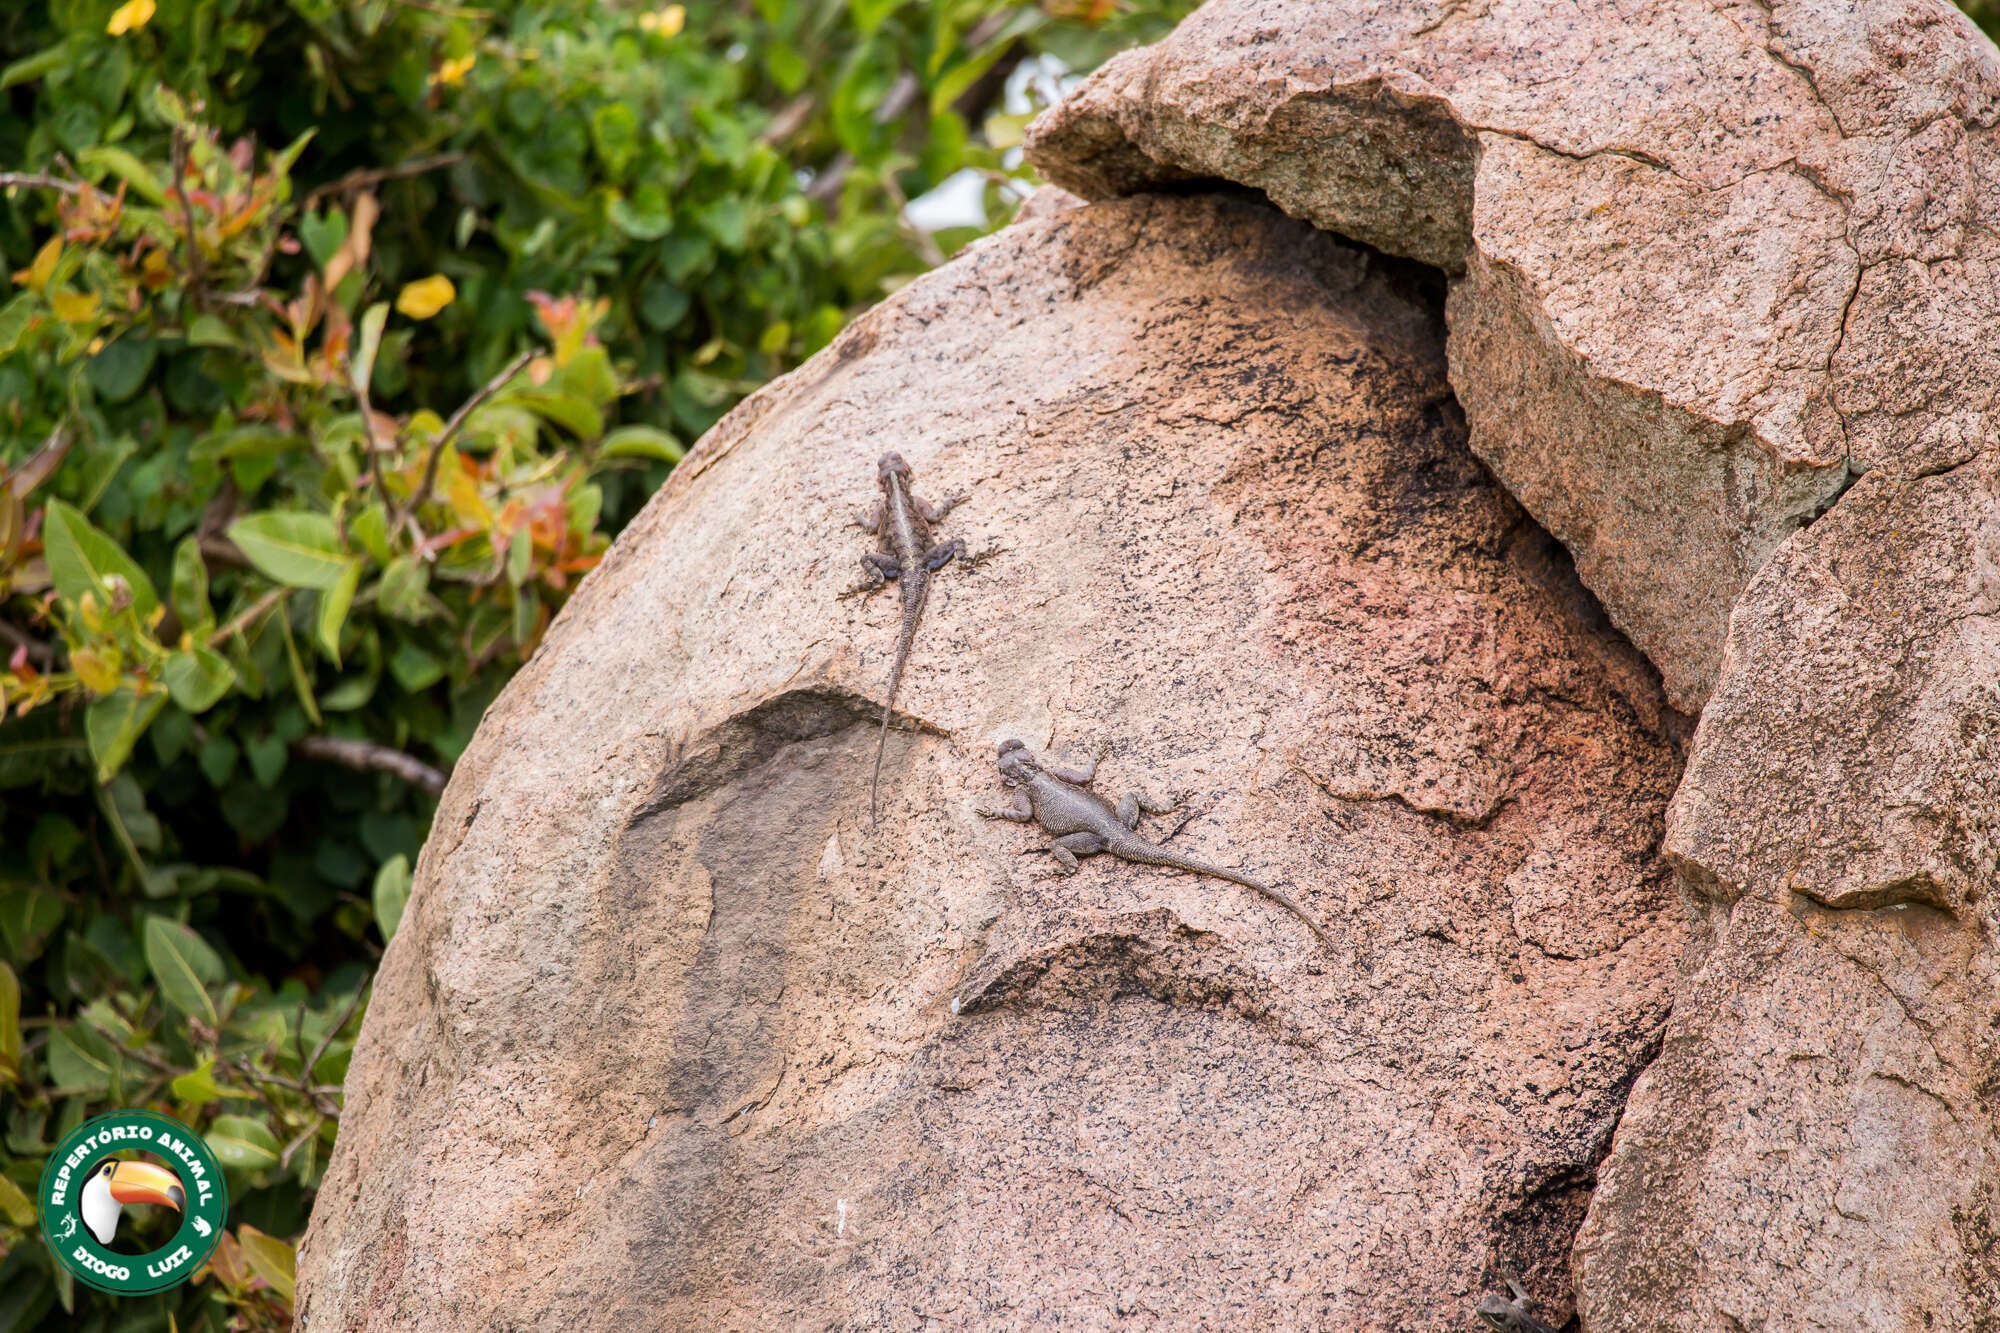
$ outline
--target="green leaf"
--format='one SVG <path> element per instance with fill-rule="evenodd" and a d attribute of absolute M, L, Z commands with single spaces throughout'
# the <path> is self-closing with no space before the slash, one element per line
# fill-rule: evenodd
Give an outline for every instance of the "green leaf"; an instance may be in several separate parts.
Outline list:
<path fill-rule="evenodd" d="M 212 625 L 214 617 L 209 598 L 209 583 L 197 536 L 188 536 L 176 546 L 170 588 L 170 601 L 183 629 L 199 636 L 204 628 Z"/>
<path fill-rule="evenodd" d="M 69 61 L 71 51 L 67 42 L 61 42 L 13 62 L 0 71 L 0 91 L 19 84 L 39 79 L 64 67 Z"/>
<path fill-rule="evenodd" d="M 258 1120 L 239 1116 L 219 1116 L 213 1123 L 204 1138 L 223 1166 L 249 1171 L 263 1170 L 277 1164 L 281 1153 L 277 1140 L 268 1128 Z"/>
<path fill-rule="evenodd" d="M 61 598 L 74 608 L 86 593 L 94 594 L 100 606 L 108 609 L 116 601 L 111 581 L 121 579 L 142 622 L 148 619 L 159 604 L 156 591 L 142 569 L 115 541 L 88 522 L 78 510 L 53 498 L 47 505 L 44 533 L 45 553 L 51 580 Z"/>
<path fill-rule="evenodd" d="M 198 1105 L 212 1101 L 228 1099 L 258 1101 L 258 1095 L 254 1092 L 225 1088 L 213 1079 L 214 1058 L 206 1059 L 198 1068 L 172 1080 L 171 1089 L 175 1097 L 181 1101 Z"/>
<path fill-rule="evenodd" d="M 308 512 L 290 511 L 253 514 L 231 523 L 227 534 L 256 568 L 275 581 L 292 587 L 332 589 L 346 576 L 352 561 L 342 550 L 337 525 L 329 515 Z"/>
<path fill-rule="evenodd" d="M 99 784 L 109 783 L 129 757 L 133 748 L 166 702 L 166 697 L 158 694 L 141 697 L 130 689 L 122 689 L 92 702 L 85 713 L 85 729 Z"/>
<path fill-rule="evenodd" d="M 32 292 L 22 292 L 0 308 L 0 358 L 12 353 L 36 317 L 39 309 L 39 300 Z"/>
<path fill-rule="evenodd" d="M 533 410 L 537 414 L 563 427 L 583 440 L 594 439 L 603 432 L 603 414 L 594 405 L 575 395 L 528 388 L 523 388 L 510 393 L 510 399 Z"/>
<path fill-rule="evenodd" d="M 279 736 L 262 736 L 244 740 L 242 748 L 257 783 L 267 789 L 273 786 L 285 770 L 288 754 L 288 744 Z"/>
<path fill-rule="evenodd" d="M 236 745 L 227 736 L 211 736 L 197 752 L 197 762 L 211 786 L 220 788 L 225 785 L 234 772 L 239 753 Z"/>
<path fill-rule="evenodd" d="M 293 1247 L 285 1241 L 268 1235 L 245 1223 L 237 1227 L 238 1242 L 253 1271 L 288 1302 L 294 1298 L 296 1257 Z"/>
<path fill-rule="evenodd" d="M 445 663 L 406 640 L 399 643 L 389 662 L 390 671 L 405 692 L 413 694 L 421 692 L 442 679 L 445 673 Z"/>
<path fill-rule="evenodd" d="M 626 236 L 636 240 L 648 241 L 663 238 L 672 228 L 672 213 L 665 193 L 655 184 L 640 185 L 629 197 L 616 199 L 608 211 L 609 220 Z"/>
<path fill-rule="evenodd" d="M 387 518 L 384 506 L 378 501 L 372 501 L 361 509 L 348 523 L 349 536 L 378 564 L 387 565 L 391 558 L 387 537 Z"/>
<path fill-rule="evenodd" d="M 412 873 L 408 857 L 399 853 L 383 863 L 374 879 L 372 897 L 375 914 L 385 942 L 393 937 L 398 927 L 407 903 L 412 883 Z"/>
<path fill-rule="evenodd" d="M 363 399 L 367 398 L 375 360 L 378 353 L 389 309 L 388 302 L 379 302 L 370 306 L 361 319 L 350 362 L 350 375 L 357 394 Z"/>
<path fill-rule="evenodd" d="M 44 890 L 29 888 L 0 894 L 0 934 L 14 960 L 25 962 L 39 956 L 43 944 L 63 919 L 65 907 L 61 898 Z"/>
<path fill-rule="evenodd" d="M 345 213 L 335 207 L 324 214 L 310 213 L 300 219 L 297 230 L 298 235 L 315 266 L 323 271 L 345 241 L 349 231 L 349 223 Z"/>
<path fill-rule="evenodd" d="M 20 991 L 18 980 L 11 966 L 6 961 L 0 961 L 0 1081 L 11 1081 L 19 1074 L 22 1039 L 19 1021 Z"/>
<path fill-rule="evenodd" d="M 222 655 L 206 647 L 198 646 L 192 649 L 173 653 L 165 665 L 163 677 L 175 703 L 188 713 L 197 714 L 209 709 L 226 694 L 236 679 L 234 670 Z"/>
<path fill-rule="evenodd" d="M 208 987 L 221 985 L 227 978 L 222 960 L 208 944 L 190 928 L 158 916 L 147 918 L 143 934 L 143 949 L 150 968 L 167 1003 L 184 1015 L 200 1018 L 212 1028 L 219 1026 L 220 1019 Z"/>
<path fill-rule="evenodd" d="M 636 114 L 624 102 L 612 101 L 598 108 L 591 118 L 590 131 L 599 157 L 614 178 L 623 178 L 638 146 L 639 126 Z"/>
<path fill-rule="evenodd" d="M 119 1076 L 121 1060 L 108 1038 L 81 1024 L 65 1023 L 52 1028 L 45 1054 L 51 1081 L 60 1089 L 99 1093 L 108 1092 Z"/>
<path fill-rule="evenodd" d="M 358 559 L 351 559 L 339 580 L 321 595 L 317 625 L 318 639 L 337 668 L 340 662 L 339 639 L 363 570 L 363 563 Z"/>
<path fill-rule="evenodd" d="M 101 398 L 110 403 L 123 403 L 133 397 L 144 384 L 156 361 L 158 344 L 151 339 L 128 333 L 107 345 L 84 364 L 85 377 Z"/>
<path fill-rule="evenodd" d="M 8 1177 L 0 1174 L 0 1211 L 12 1225 L 25 1230 L 34 1226 L 38 1215 L 35 1206 L 24 1191 Z"/>
<path fill-rule="evenodd" d="M 100 167 L 126 182 L 131 191 L 157 207 L 166 201 L 165 187 L 156 174 L 138 158 L 123 148 L 110 145 L 99 145 L 84 149 L 78 156 L 79 163 L 88 173 Z"/>
<path fill-rule="evenodd" d="M 211 1057 L 195 1069 L 172 1080 L 170 1086 L 175 1097 L 183 1102 L 199 1105 L 207 1102 L 221 1099 L 226 1093 L 212 1078 L 214 1061 Z"/>
<path fill-rule="evenodd" d="M 428 565 L 415 556 L 405 555 L 391 561 L 380 578 L 377 604 L 383 613 L 410 623 L 418 623 L 436 612 L 428 593 L 430 574 Z"/>
<path fill-rule="evenodd" d="M 281 632 L 296 695 L 303 709 L 315 727 L 322 725 L 322 717 L 317 704 L 310 678 L 297 647 L 288 615 L 281 615 L 276 618 Z"/>
<path fill-rule="evenodd" d="M 685 446 L 671 434 L 655 427 L 644 425 L 630 425 L 617 428 L 604 437 L 597 451 L 600 458 L 632 457 L 677 464 L 685 455 Z"/>

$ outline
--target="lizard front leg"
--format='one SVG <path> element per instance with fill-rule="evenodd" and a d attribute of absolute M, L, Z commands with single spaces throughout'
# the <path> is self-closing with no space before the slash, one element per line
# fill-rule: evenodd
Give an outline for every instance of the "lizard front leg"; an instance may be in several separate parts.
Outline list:
<path fill-rule="evenodd" d="M 1017 789 L 1014 796 L 1014 806 L 1010 809 L 999 809 L 987 807 L 975 807 L 974 813 L 985 818 L 1006 820 L 1011 822 L 1024 823 L 1032 822 L 1034 817 L 1032 807 L 1026 791 Z"/>
<path fill-rule="evenodd" d="M 934 505 L 919 498 L 913 497 L 917 509 L 928 524 L 935 525 L 954 509 L 966 501 L 969 496 L 965 493 L 958 493 L 949 496 Z"/>
<path fill-rule="evenodd" d="M 1049 774 L 1064 782 L 1079 786 L 1088 786 L 1092 783 L 1098 765 L 1109 752 L 1110 746 L 1108 742 L 1100 746 L 1098 752 L 1076 768 L 1063 768 L 1045 760 L 1043 767 Z"/>
<path fill-rule="evenodd" d="M 1120 801 L 1116 809 L 1116 818 L 1129 830 L 1136 830 L 1142 812 L 1155 815 L 1167 813 L 1176 808 L 1176 803 L 1170 800 L 1163 802 L 1155 800 L 1142 791 L 1135 791 L 1126 794 Z"/>
<path fill-rule="evenodd" d="M 886 518 L 885 511 L 885 502 L 878 500 L 872 508 L 857 511 L 849 521 L 851 526 L 857 526 L 870 535 L 878 534 Z"/>

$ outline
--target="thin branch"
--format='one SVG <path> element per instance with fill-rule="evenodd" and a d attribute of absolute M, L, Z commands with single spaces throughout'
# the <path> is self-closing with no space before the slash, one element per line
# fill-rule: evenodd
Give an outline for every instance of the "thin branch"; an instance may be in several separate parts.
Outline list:
<path fill-rule="evenodd" d="M 404 752 L 367 741 L 325 736 L 308 736 L 295 743 L 294 751 L 302 756 L 338 764 L 360 771 L 374 771 L 387 773 L 422 789 L 432 796 L 441 795 L 447 780 L 443 772 Z"/>
<path fill-rule="evenodd" d="M 217 647 L 246 628 L 274 606 L 283 600 L 290 589 L 276 588 L 268 592 L 256 602 L 210 636 L 208 642 L 209 648 Z"/>
<path fill-rule="evenodd" d="M 353 1015 L 364 997 L 371 990 L 371 983 L 365 982 L 358 987 L 340 1016 L 321 1038 L 311 1056 L 302 1067 L 302 1078 L 310 1079 L 314 1068 L 333 1040 Z"/>
<path fill-rule="evenodd" d="M 281 1170 L 288 1169 L 293 1155 L 307 1140 L 318 1132 L 326 1117 L 320 1114 L 315 1114 L 305 1129 L 300 1132 L 282 1152 L 279 1162 Z"/>
<path fill-rule="evenodd" d="M 40 671 L 47 672 L 54 668 L 56 655 L 51 645 L 31 636 L 5 620 L 0 620 L 0 639 L 17 648 L 24 649 L 28 660 Z"/>
<path fill-rule="evenodd" d="M 329 196 L 346 193 L 390 180 L 412 177 L 454 165 L 466 158 L 464 152 L 451 152 L 389 167 L 354 171 L 332 182 L 320 186 L 308 193 L 301 205 L 301 213 L 310 212 L 320 200 Z"/>
<path fill-rule="evenodd" d="M 172 168 L 174 175 L 173 188 L 179 203 L 188 251 L 189 295 L 197 306 L 205 304 L 204 282 L 205 264 L 196 233 L 193 215 L 193 205 L 187 193 L 186 174 L 189 163 L 189 150 L 185 134 L 176 127 L 172 141 Z"/>
<path fill-rule="evenodd" d="M 0 188 L 20 187 L 53 189 L 67 194 L 81 194 L 82 186 L 77 183 L 38 173 L 19 173 L 5 172 L 0 174 Z"/>
<path fill-rule="evenodd" d="M 464 402 L 447 422 L 431 445 L 421 483 L 401 510 L 399 517 L 413 516 L 432 490 L 443 451 L 461 429 L 472 412 L 501 389 L 537 354 L 533 349 L 519 354 Z"/>

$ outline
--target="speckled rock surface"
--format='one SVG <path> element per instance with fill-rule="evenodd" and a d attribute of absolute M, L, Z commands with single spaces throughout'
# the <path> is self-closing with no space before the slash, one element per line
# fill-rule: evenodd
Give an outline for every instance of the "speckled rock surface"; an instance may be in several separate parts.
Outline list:
<path fill-rule="evenodd" d="M 2000 1326 L 2000 984 L 1993 951 L 2000 843 L 2000 467 L 1987 456 L 1939 474 L 1901 479 L 1873 473 L 1765 566 L 1736 607 L 1720 688 L 1703 714 L 1690 763 L 1670 814 L 1667 844 L 1700 915 L 1692 975 L 1678 998 L 1663 1055 L 1637 1087 L 1576 1251 L 1589 1330 L 1687 1330 L 1984 1330 Z"/>
<path fill-rule="evenodd" d="M 1515 1265 L 1561 1319 L 1569 1315 L 1568 1246 L 1631 1082 L 1656 1049 L 1687 925 L 1658 846 L 1680 756 L 1657 676 L 1606 623 L 1562 554 L 1473 460 L 1447 386 L 1437 283 L 1247 201 L 1198 195 L 1049 208 L 903 291 L 715 428 L 618 543 L 487 717 L 448 788 L 350 1070 L 341 1138 L 301 1253 L 300 1325 L 328 1329 L 1464 1329 L 1496 1263 Z M 1050 879 L 1034 833 L 972 814 L 999 796 L 990 753 L 1006 735 L 1069 757 L 1113 741 L 1101 786 L 1181 793 L 1184 812 L 1147 826 L 1188 852 L 1266 871 L 1328 925 L 1335 949 L 1239 887 L 1095 858 L 1073 879 Z M 889 598 L 840 600 L 864 540 L 843 522 L 870 497 L 874 455 L 891 447 L 910 459 L 921 494 L 971 493 L 947 525 L 992 559 L 942 576 L 898 703 L 914 729 L 892 735 L 879 830 L 865 817 L 873 721 L 896 615 Z"/>
<path fill-rule="evenodd" d="M 1996 137 L 2000 80 L 1991 44 L 1944 0 L 1669 0 L 1593 7 L 1522 0 L 1214 0 L 1160 45 L 1118 56 L 1031 130 L 1029 155 L 1052 180 L 1092 198 L 1188 178 L 1216 177 L 1255 187 L 1297 217 L 1451 272 L 1451 376 L 1478 452 L 1515 496 L 1571 550 L 1585 581 L 1663 673 L 1671 700 L 1692 712 L 1713 690 L 1730 606 L 1784 538 L 1817 515 L 1861 471 L 1909 474 L 1962 462 L 1992 443 L 2000 372 Z"/>

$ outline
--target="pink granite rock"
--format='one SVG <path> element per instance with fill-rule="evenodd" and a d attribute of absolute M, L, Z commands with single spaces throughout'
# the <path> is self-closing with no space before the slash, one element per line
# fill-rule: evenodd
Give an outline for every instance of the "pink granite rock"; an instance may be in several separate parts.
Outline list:
<path fill-rule="evenodd" d="M 1095 1329 L 1462 1330 L 1503 1263 L 1567 1318 L 1570 1242 L 1631 1082 L 1656 1047 L 1686 926 L 1658 847 L 1681 734 L 1652 671 L 1604 621 L 1561 552 L 1473 460 L 1445 381 L 1439 286 L 1422 270 L 1350 247 L 1255 202 L 1199 196 L 1048 209 L 913 284 L 715 428 L 618 543 L 492 710 L 450 782 L 351 1069 L 342 1134 L 301 1255 L 302 1328 Z M 1094 858 L 1072 879 L 1049 879 L 1036 833 L 973 814 L 998 798 L 992 746 L 1009 735 L 1069 757 L 1111 741 L 1100 784 L 1180 793 L 1184 813 L 1148 825 L 1188 853 L 1265 871 L 1329 926 L 1333 949 L 1237 885 Z M 946 526 L 991 560 L 942 574 L 898 703 L 912 729 L 891 736 L 880 829 L 866 819 L 874 718 L 896 614 L 889 598 L 840 600 L 865 541 L 844 520 L 870 497 L 875 454 L 894 447 L 912 462 L 920 494 L 971 493 Z"/>

